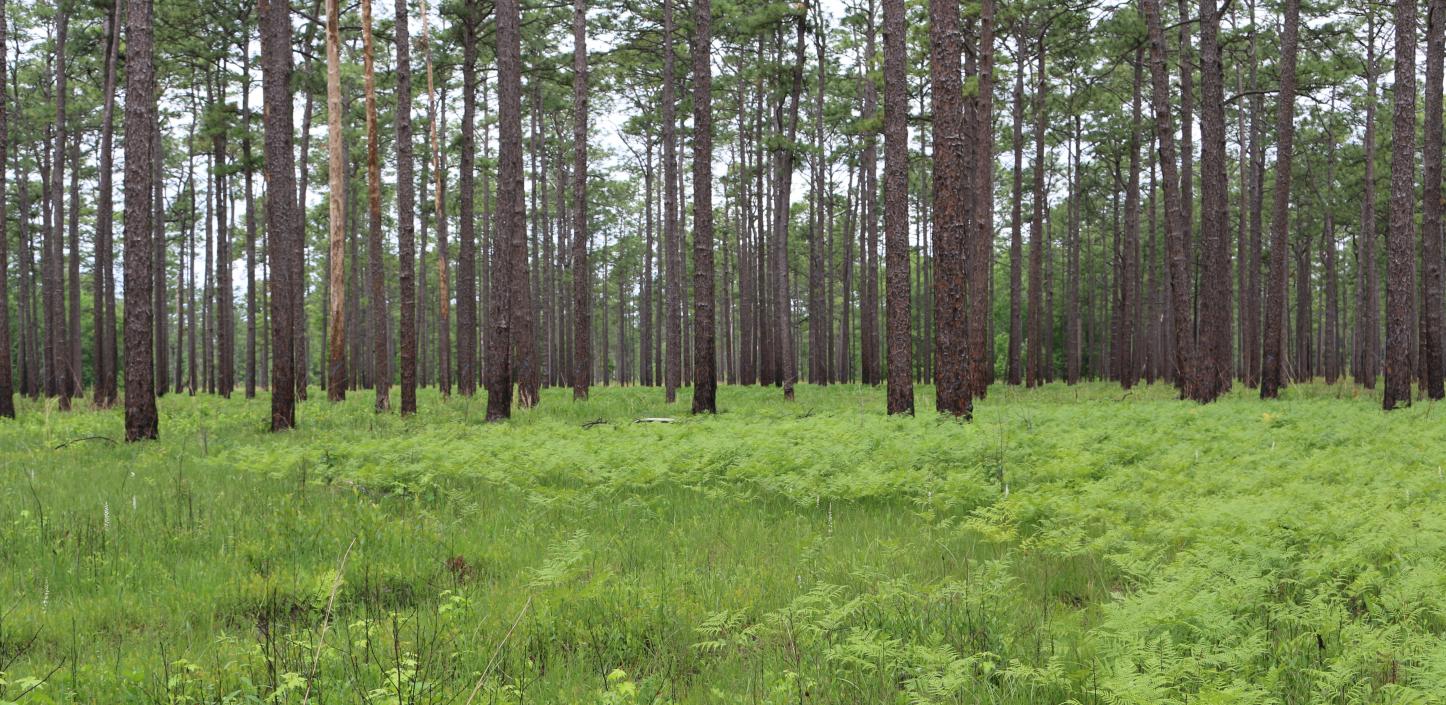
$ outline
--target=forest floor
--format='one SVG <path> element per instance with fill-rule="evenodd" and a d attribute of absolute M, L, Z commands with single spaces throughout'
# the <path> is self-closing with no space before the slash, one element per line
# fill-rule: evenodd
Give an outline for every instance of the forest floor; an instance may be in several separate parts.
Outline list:
<path fill-rule="evenodd" d="M 423 392 L 419 416 L 374 415 L 369 391 L 332 406 L 317 392 L 298 409 L 299 431 L 267 434 L 268 401 L 170 395 L 161 400 L 161 442 L 118 445 L 121 411 L 64 413 L 26 401 L 18 421 L 0 423 L 0 703 L 387 702 L 402 703 L 1441 703 L 1446 691 L 1446 411 L 1425 403 L 1388 415 L 1349 386 L 1299 385 L 1271 404 L 1242 388 L 1209 407 L 1174 401 L 1171 389 L 1088 384 L 1017 391 L 996 386 L 969 425 L 932 414 L 932 388 L 919 388 L 917 418 L 886 418 L 882 388 L 801 386 L 793 404 L 774 389 L 722 387 L 717 418 L 686 416 L 688 389 L 669 407 L 658 389 L 595 389 L 591 403 L 572 403 L 569 390 L 547 390 L 540 407 L 499 426 L 482 424 L 484 402 Z M 633 423 L 639 417 L 676 417 L 676 423 Z"/>

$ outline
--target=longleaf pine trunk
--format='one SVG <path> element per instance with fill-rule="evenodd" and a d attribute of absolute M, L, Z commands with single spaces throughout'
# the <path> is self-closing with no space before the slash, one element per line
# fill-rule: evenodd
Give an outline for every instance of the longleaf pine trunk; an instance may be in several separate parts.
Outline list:
<path fill-rule="evenodd" d="M 409 11 L 406 0 L 395 0 L 394 36 L 397 78 L 395 124 L 396 171 L 399 304 L 400 409 L 402 415 L 416 414 L 417 409 L 416 396 L 418 355 L 416 294 L 415 233 L 415 207 L 412 116 L 412 82 L 410 58 Z"/>
<path fill-rule="evenodd" d="M 1288 0 L 1282 42 L 1282 68 L 1277 116 L 1277 162 L 1268 277 L 1264 306 L 1263 349 L 1260 388 L 1261 398 L 1276 398 L 1287 382 L 1284 367 L 1285 319 L 1285 303 L 1288 284 L 1287 251 L 1289 247 L 1291 169 L 1294 128 L 1294 103 L 1296 80 L 1295 70 L 1297 47 L 1299 7 L 1298 0 Z"/>
<path fill-rule="evenodd" d="M 1230 388 L 1233 372 L 1231 357 L 1231 285 L 1229 236 L 1227 224 L 1228 207 L 1223 65 L 1219 37 L 1220 13 L 1215 0 L 1203 0 L 1200 4 L 1200 73 L 1201 155 L 1202 189 L 1200 247 L 1201 252 L 1197 364 L 1198 399 L 1207 402 L 1215 400 Z M 1181 176 L 1188 181 L 1189 173 Z"/>
<path fill-rule="evenodd" d="M 1443 57 L 1446 53 L 1446 0 L 1430 0 L 1428 7 L 1424 110 L 1425 124 L 1423 143 L 1423 217 L 1422 221 L 1423 299 L 1425 325 L 1421 333 L 1424 340 L 1422 365 L 1425 393 L 1431 400 L 1446 397 L 1446 387 L 1443 383 L 1443 315 L 1442 244 L 1442 125 Z"/>
<path fill-rule="evenodd" d="M 694 34 L 692 47 L 694 128 L 693 158 L 694 238 L 694 391 L 692 405 L 692 413 L 717 413 L 716 393 L 717 382 L 714 305 L 714 241 L 712 191 L 713 138 L 712 134 L 711 15 L 711 0 L 694 0 Z"/>
<path fill-rule="evenodd" d="M 477 334 L 476 234 L 475 205 L 475 117 L 478 88 L 478 38 L 480 11 L 475 2 L 466 2 L 463 7 L 459 28 L 462 34 L 463 52 L 462 64 L 463 86 L 463 105 L 458 183 L 458 236 L 459 240 L 456 277 L 456 360 L 458 393 L 469 398 L 476 392 Z"/>
<path fill-rule="evenodd" d="M 495 7 L 497 47 L 499 156 L 495 241 L 492 264 L 487 365 L 487 421 L 499 421 L 510 417 L 512 390 L 511 348 L 513 301 L 513 259 L 519 256 L 516 246 L 525 236 L 522 154 L 520 13 L 518 0 L 497 0 Z"/>
<path fill-rule="evenodd" d="M 152 326 L 154 313 L 151 302 L 152 183 L 155 173 L 152 162 L 156 115 L 153 11 L 152 0 L 127 0 L 127 78 L 125 112 L 125 131 L 129 138 L 125 140 L 124 290 L 125 300 L 125 426 L 127 442 L 158 438 L 158 421 L 153 374 Z"/>
<path fill-rule="evenodd" d="M 1389 229 L 1387 235 L 1387 309 L 1383 408 L 1388 411 L 1400 406 L 1410 406 L 1412 373 L 1410 355 L 1413 344 L 1412 329 L 1415 307 L 1414 196 L 1416 94 L 1415 60 L 1416 56 L 1417 0 L 1398 0 L 1394 6 L 1396 38 L 1393 101 L 1394 105 Z"/>
<path fill-rule="evenodd" d="M 345 264 L 346 153 L 342 132 L 342 105 L 340 76 L 338 0 L 325 0 L 326 23 L 327 101 L 328 110 L 329 240 L 328 367 L 327 388 L 329 401 L 336 402 L 343 401 L 349 384 L 346 355 L 346 297 Z"/>
<path fill-rule="evenodd" d="M 264 152 L 268 201 L 265 211 L 271 279 L 269 316 L 272 345 L 271 431 L 280 431 L 295 427 L 296 372 L 299 368 L 296 352 L 305 334 L 297 317 L 302 286 L 302 224 L 297 192 L 295 157 L 293 146 L 292 91 L 292 34 L 289 4 L 282 0 L 259 0 L 265 117 Z"/>
<path fill-rule="evenodd" d="M 574 45 L 574 71 L 573 174 L 572 253 L 571 257 L 573 336 L 572 384 L 574 400 L 588 399 L 592 367 L 590 343 L 591 325 L 591 271 L 589 267 L 587 248 L 589 232 L 587 201 L 588 140 L 588 62 L 586 42 L 586 0 L 575 0 L 573 23 Z"/>
<path fill-rule="evenodd" d="M 1194 385 L 1195 348 L 1189 311 L 1190 289 L 1186 245 L 1183 231 L 1185 227 L 1185 204 L 1181 193 L 1169 99 L 1170 94 L 1164 35 L 1159 0 L 1139 0 L 1147 28 L 1151 82 L 1151 100 L 1154 117 L 1166 212 L 1165 222 L 1169 288 L 1169 304 L 1172 311 L 1174 366 L 1177 381 L 1183 385 L 1182 391 L 1185 398 L 1196 399 Z"/>
<path fill-rule="evenodd" d="M 375 394 L 375 410 L 381 412 L 389 409 L 390 362 L 385 299 L 382 227 L 380 146 L 378 132 L 372 24 L 372 0 L 361 0 L 362 35 L 364 56 L 366 129 L 367 133 L 367 165 L 369 232 L 368 245 L 368 289 L 372 352 L 372 381 Z"/>
<path fill-rule="evenodd" d="M 968 237 L 968 211 L 964 186 L 965 170 L 970 166 L 966 161 L 960 61 L 961 47 L 959 6 L 951 0 L 930 0 L 930 74 L 932 83 L 933 175 L 932 181 L 933 225 L 932 231 L 935 267 L 933 297 L 936 321 L 933 344 L 938 361 L 936 376 L 936 409 L 940 413 L 966 418 L 972 415 L 971 383 L 967 376 L 965 302 L 966 241 Z"/>
<path fill-rule="evenodd" d="M 912 381 L 910 258 L 908 238 L 908 118 L 906 24 L 904 0 L 883 0 L 884 30 L 884 137 L 885 141 L 884 212 L 888 346 L 887 410 L 889 414 L 914 414 Z"/>
<path fill-rule="evenodd" d="M 0 417 L 11 418 L 15 417 L 10 325 L 8 249 L 8 236 L 0 236 Z M 7 115 L 8 101 L 0 95 L 0 195 L 5 193 L 9 145 Z M 7 34 L 5 0 L 0 0 L 0 93 L 3 93 L 7 72 L 7 52 L 3 50 Z M 0 196 L 0 223 L 7 223 L 7 200 Z M 96 405 L 103 408 L 103 385 L 98 382 L 96 389 Z M 114 44 L 116 31 L 114 25 L 115 12 L 111 14 L 110 43 Z M 98 379 L 103 378 L 104 366 L 98 366 Z M 95 328 L 96 336 L 101 336 L 101 326 Z M 101 179 L 108 183 L 108 178 L 102 174 Z M 107 99 L 107 107 L 114 103 Z M 103 313 L 99 313 L 97 318 L 103 318 Z M 114 75 L 108 72 L 108 78 Z M 97 311 L 104 310 L 98 306 Z M 102 300 L 97 296 L 96 301 Z"/>
<path fill-rule="evenodd" d="M 676 401 L 676 391 L 682 380 L 681 281 L 681 234 L 678 227 L 678 176 L 677 171 L 675 102 L 674 13 L 672 0 L 663 0 L 663 27 L 662 128 L 664 170 L 664 212 L 663 217 L 665 260 L 666 313 L 664 326 L 666 336 L 664 381 L 665 401 L 670 404 Z"/>

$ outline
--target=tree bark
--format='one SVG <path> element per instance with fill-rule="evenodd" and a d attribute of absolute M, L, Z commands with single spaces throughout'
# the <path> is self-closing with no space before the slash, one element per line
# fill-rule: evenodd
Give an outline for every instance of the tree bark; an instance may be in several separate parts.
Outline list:
<path fill-rule="evenodd" d="M 1046 34 L 1042 29 L 1036 45 L 1036 92 L 1033 98 L 1035 114 L 1034 138 L 1035 152 L 1032 165 L 1033 187 L 1033 214 L 1030 224 L 1028 298 L 1025 367 L 1025 385 L 1033 388 L 1043 383 L 1046 362 L 1043 337 L 1047 314 L 1043 307 L 1044 297 L 1043 265 L 1044 221 L 1048 203 L 1045 175 L 1046 106 L 1048 82 L 1046 63 Z"/>
<path fill-rule="evenodd" d="M 296 316 L 300 308 L 302 261 L 302 223 L 295 178 L 295 157 L 293 149 L 292 96 L 290 84 L 292 71 L 292 35 L 289 4 L 281 0 L 259 0 L 263 81 L 264 128 L 264 153 L 268 197 L 266 211 L 271 281 L 270 322 L 272 345 L 271 431 L 295 428 L 296 371 L 300 367 L 294 355 L 305 333 Z"/>
<path fill-rule="evenodd" d="M 930 23 L 930 67 L 932 106 L 933 173 L 932 178 L 934 273 L 933 300 L 936 319 L 933 343 L 938 362 L 936 381 L 936 408 L 938 412 L 968 419 L 972 416 L 971 381 L 967 374 L 965 305 L 966 249 L 969 223 L 965 189 L 965 170 L 970 166 L 966 161 L 960 59 L 962 46 L 958 3 L 948 0 L 933 0 L 929 3 Z"/>
<path fill-rule="evenodd" d="M 1120 325 L 1116 353 L 1118 375 L 1123 389 L 1131 389 L 1138 379 L 1139 367 L 1135 363 L 1136 336 L 1135 321 L 1139 306 L 1137 289 L 1140 216 L 1140 176 L 1141 164 L 1139 146 L 1140 141 L 1141 111 L 1142 61 L 1141 50 L 1137 49 L 1135 54 L 1131 112 L 1130 134 L 1128 142 L 1129 169 L 1125 208 L 1125 228 L 1122 258 L 1123 279 L 1120 287 L 1121 295 Z"/>
<path fill-rule="evenodd" d="M 1294 131 L 1294 97 L 1296 81 L 1295 72 L 1299 9 L 1298 0 L 1287 0 L 1283 35 L 1279 105 L 1277 113 L 1277 162 L 1268 285 L 1265 298 L 1262 365 L 1261 374 L 1261 398 L 1276 398 L 1286 382 L 1284 367 L 1284 321 L 1288 279 L 1286 252 L 1289 246 L 1291 166 Z"/>
<path fill-rule="evenodd" d="M 522 157 L 520 11 L 518 0 L 497 0 L 495 5 L 497 44 L 499 157 L 495 239 L 492 267 L 487 364 L 488 368 L 488 391 L 487 421 L 499 421 L 510 417 L 512 391 L 511 340 L 512 332 L 514 258 L 518 256 L 517 246 L 525 237 Z"/>
<path fill-rule="evenodd" d="M 587 247 L 589 236 L 587 201 L 588 145 L 588 61 L 586 41 L 586 0 L 575 0 L 573 21 L 574 53 L 573 192 L 572 289 L 573 343 L 572 378 L 574 400 L 588 399 L 592 365 L 590 343 L 591 321 L 591 271 L 588 261 Z"/>
<path fill-rule="evenodd" d="M 387 310 L 385 299 L 382 228 L 380 150 L 377 116 L 371 0 L 361 0 L 361 13 L 365 84 L 369 232 L 368 247 L 368 291 L 372 349 L 372 382 L 375 394 L 375 410 L 380 413 L 389 409 L 390 360 L 387 327 Z"/>
<path fill-rule="evenodd" d="M 417 331 L 415 269 L 415 208 L 412 115 L 412 84 L 407 0 L 395 0 L 394 42 L 397 68 L 395 127 L 396 138 L 398 269 L 400 311 L 399 333 L 400 381 L 400 414 L 416 414 L 417 360 Z"/>
<path fill-rule="evenodd" d="M 256 229 L 253 175 L 253 163 L 251 147 L 251 121 L 250 98 L 251 84 L 249 44 L 244 43 L 241 47 L 243 70 L 242 108 L 243 118 L 242 153 L 243 159 L 245 198 L 246 255 L 246 300 L 247 322 L 245 389 L 246 398 L 254 398 L 258 381 L 257 368 L 257 328 L 256 324 L 257 310 L 255 269 L 256 265 Z"/>
<path fill-rule="evenodd" d="M 711 96 L 712 86 L 711 63 L 711 0 L 694 0 L 694 36 L 692 45 L 694 128 L 693 154 L 694 242 L 694 393 L 692 405 L 692 413 L 717 413 L 716 395 L 717 382 L 714 305 L 714 242 L 712 192 L 713 126 Z"/>
<path fill-rule="evenodd" d="M 0 417 L 15 418 L 9 308 L 8 236 L 0 236 Z M 7 32 L 5 0 L 0 0 L 0 195 L 6 194 L 7 157 L 9 152 L 8 101 L 3 90 L 7 74 L 6 36 Z M 103 367 L 98 365 L 98 377 L 96 389 L 96 404 L 103 407 Z M 111 37 L 109 45 L 114 46 L 117 31 L 114 24 L 119 8 L 118 2 L 110 20 L 109 33 Z M 0 223 L 7 223 L 8 200 L 0 197 Z M 103 143 L 106 136 L 108 119 L 103 119 Z M 101 325 L 94 331 L 103 340 Z M 107 66 L 111 67 L 111 50 L 108 50 Z M 107 95 L 113 94 L 113 86 L 108 83 Z M 97 266 L 97 281 L 101 281 L 99 265 Z M 105 151 L 106 143 L 102 149 L 102 160 L 106 159 Z M 114 104 L 107 97 L 107 109 Z M 98 247 L 97 261 L 103 261 Z M 114 74 L 107 71 L 108 80 Z M 104 174 L 101 180 L 109 182 Z M 103 321 L 103 313 L 97 316 Z M 103 342 L 97 351 L 103 350 Z"/>
<path fill-rule="evenodd" d="M 152 182 L 155 166 L 152 161 L 156 116 L 152 0 L 128 0 L 126 40 L 127 50 L 127 79 L 125 111 L 125 202 L 124 230 L 125 304 L 125 426 L 127 442 L 158 438 L 158 420 L 154 390 L 151 292 Z"/>
<path fill-rule="evenodd" d="M 1383 407 L 1386 411 L 1411 404 L 1411 386 L 1412 372 L 1410 364 L 1415 285 L 1414 220 L 1414 178 L 1416 95 L 1415 60 L 1416 56 L 1417 0 L 1398 0 L 1393 7 L 1396 33 L 1393 101 L 1394 105 L 1390 213 L 1390 226 L 1388 233 L 1387 317 L 1384 374 L 1385 384 Z"/>
<path fill-rule="evenodd" d="M 975 109 L 974 159 L 973 170 L 974 203 L 973 232 L 967 235 L 965 260 L 969 311 L 966 317 L 969 383 L 973 397 L 983 398 L 993 377 L 994 361 L 989 343 L 993 337 L 991 298 L 993 247 L 994 172 L 995 168 L 993 112 L 993 82 L 995 27 L 995 0 L 980 0 L 977 58 L 978 86 Z"/>
<path fill-rule="evenodd" d="M 1023 257 L 1022 224 L 1023 192 L 1023 160 L 1024 138 L 1023 132 L 1024 78 L 1023 57 L 1016 69 L 1012 106 L 1012 147 L 1013 155 L 1010 244 L 1010 296 L 1009 307 L 1010 327 L 1007 348 L 1006 382 L 1017 386 L 1023 382 L 1023 371 L 1021 352 L 1024 340 L 1023 321 Z M 1017 35 L 1017 51 L 1024 56 L 1024 38 L 1022 30 Z"/>
<path fill-rule="evenodd" d="M 1426 324 L 1423 331 L 1425 357 L 1422 361 L 1426 395 L 1433 400 L 1446 397 L 1446 387 L 1443 383 L 1443 292 L 1442 269 L 1442 121 L 1443 57 L 1446 53 L 1446 0 L 1430 0 L 1428 7 L 1425 91 L 1425 123 L 1423 145 L 1423 217 L 1422 225 L 1423 279 L 1423 302 Z"/>
<path fill-rule="evenodd" d="M 456 276 L 456 350 L 457 386 L 459 394 L 469 397 L 476 392 L 477 336 L 478 325 L 477 316 L 475 206 L 475 117 L 478 82 L 477 70 L 480 9 L 475 1 L 462 4 L 459 30 L 462 35 L 463 112 L 460 139 L 458 230 L 459 245 Z"/>
<path fill-rule="evenodd" d="M 908 168 L 906 19 L 904 0 L 883 0 L 884 28 L 884 67 L 885 91 L 884 102 L 885 171 L 884 196 L 887 324 L 888 328 L 888 355 L 887 410 L 889 414 L 914 414 L 910 330 L 910 258 L 908 238 Z"/>
<path fill-rule="evenodd" d="M 334 403 L 344 400 L 348 382 L 346 351 L 346 286 L 344 265 L 345 261 L 345 148 L 342 135 L 342 105 L 340 77 L 338 0 L 325 0 L 328 115 L 329 237 L 328 378 L 328 399 Z"/>
<path fill-rule="evenodd" d="M 1359 292 L 1357 332 L 1360 348 L 1359 361 L 1355 370 L 1356 381 L 1367 389 L 1374 389 L 1380 369 L 1380 329 L 1379 270 L 1376 252 L 1376 207 L 1375 200 L 1376 122 L 1377 66 L 1375 54 L 1375 38 L 1374 11 L 1367 10 L 1365 121 L 1363 135 L 1364 166 L 1362 215 L 1359 236 L 1358 269 L 1365 273 Z"/>
<path fill-rule="evenodd" d="M 50 210 L 45 232 L 42 265 L 45 280 L 42 289 L 45 302 L 47 359 L 50 363 L 47 376 L 47 393 L 58 397 L 60 410 L 69 411 L 72 392 L 72 378 L 64 295 L 64 196 L 63 173 L 66 120 L 66 69 L 65 52 L 69 13 L 65 2 L 57 3 L 55 18 L 54 76 L 55 80 L 55 113 L 49 175 L 45 176 L 48 199 L 45 204 Z"/>
<path fill-rule="evenodd" d="M 664 324 L 666 332 L 665 369 L 665 401 L 670 404 L 676 401 L 676 391 L 681 382 L 682 349 L 681 344 L 681 248 L 678 241 L 681 236 L 677 228 L 678 212 L 675 99 L 674 21 L 672 0 L 663 0 L 663 69 L 662 102 L 664 181 L 664 243 L 666 263 L 665 279 L 667 310 Z"/>
<path fill-rule="evenodd" d="M 877 134 L 874 127 L 864 134 L 863 165 L 863 201 L 861 211 L 863 215 L 860 284 L 861 379 L 865 384 L 876 386 L 881 380 L 879 359 L 880 347 L 878 313 L 879 267 L 878 238 Z M 866 26 L 865 51 L 865 71 L 862 80 L 862 116 L 865 122 L 871 125 L 877 120 L 877 88 L 871 69 L 876 65 L 875 24 L 874 0 L 869 0 Z"/>
<path fill-rule="evenodd" d="M 1228 200 L 1224 98 L 1224 77 L 1219 38 L 1220 14 L 1215 0 L 1202 0 L 1200 5 L 1201 119 L 1202 218 L 1200 243 L 1201 261 L 1197 370 L 1199 401 L 1211 402 L 1230 389 L 1233 372 L 1231 357 L 1231 304 L 1229 235 L 1227 226 Z M 1189 179 L 1188 173 L 1181 178 Z"/>
<path fill-rule="evenodd" d="M 1165 59 L 1165 42 L 1158 0 L 1139 0 L 1147 26 L 1150 60 L 1152 107 L 1155 115 L 1157 146 L 1162 175 L 1166 214 L 1165 222 L 1170 304 L 1173 314 L 1174 366 L 1177 382 L 1181 384 L 1184 398 L 1195 399 L 1196 395 L 1192 381 L 1194 373 L 1194 345 L 1189 316 L 1189 283 L 1186 247 L 1183 232 L 1185 217 L 1179 176 L 1176 172 L 1177 159 L 1169 102 L 1169 79 Z"/>

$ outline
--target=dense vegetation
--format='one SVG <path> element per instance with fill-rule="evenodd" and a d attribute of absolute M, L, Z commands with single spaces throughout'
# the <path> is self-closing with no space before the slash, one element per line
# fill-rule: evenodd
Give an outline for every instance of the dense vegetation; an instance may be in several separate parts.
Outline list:
<path fill-rule="evenodd" d="M 1209 406 L 1182 405 L 1160 386 L 1123 395 L 1105 383 L 1021 391 L 996 386 L 972 423 L 878 415 L 882 389 L 802 387 L 793 406 L 766 390 L 734 390 L 723 414 L 635 424 L 673 411 L 646 389 L 597 389 L 587 404 L 568 404 L 559 390 L 505 425 L 483 424 L 481 402 L 423 393 L 418 416 L 375 415 L 370 400 L 304 402 L 308 424 L 288 435 L 268 434 L 256 402 L 170 395 L 160 405 L 167 432 L 158 444 L 111 444 L 120 411 L 56 413 L 53 402 L 22 406 L 19 420 L 0 427 L 0 631 L 0 702 L 50 676 L 21 702 L 304 702 L 453 702 L 472 702 L 1001 703 L 1434 703 L 1446 689 L 1442 452 L 1446 429 L 1430 404 L 1389 415 L 1347 386 L 1299 385 L 1267 408 L 1242 391 Z"/>
<path fill-rule="evenodd" d="M 1446 703 L 1445 426 L 1431 411 L 1446 392 L 1442 167 L 1446 0 L 1375 2 L 940 0 L 392 0 L 0 0 L 0 705 L 15 703 L 1014 703 Z"/>

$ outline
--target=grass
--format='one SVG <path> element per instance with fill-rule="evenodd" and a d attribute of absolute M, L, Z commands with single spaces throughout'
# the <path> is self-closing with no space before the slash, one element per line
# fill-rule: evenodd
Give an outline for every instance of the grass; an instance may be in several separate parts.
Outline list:
<path fill-rule="evenodd" d="M 1124 393 L 1101 384 L 1022 390 L 995 388 L 970 425 L 935 417 L 929 388 L 922 388 L 918 418 L 885 418 L 882 389 L 802 387 L 791 405 L 775 389 L 723 388 L 718 418 L 691 418 L 652 389 L 599 389 L 582 405 L 558 389 L 505 425 L 483 425 L 484 401 L 423 394 L 418 417 L 375 416 L 368 391 L 333 407 L 314 393 L 292 434 L 266 433 L 267 399 L 163 398 L 160 442 L 128 446 L 93 437 L 119 437 L 120 411 L 59 413 L 46 404 L 24 403 L 19 420 L 0 424 L 0 703 L 1066 703 L 1446 703 L 1446 415 L 1425 404 L 1387 415 L 1348 388 L 1300 385 L 1268 405 L 1242 390 L 1209 407 L 1182 403 L 1160 386 Z M 678 416 L 674 424 L 633 424 L 642 416 Z"/>

